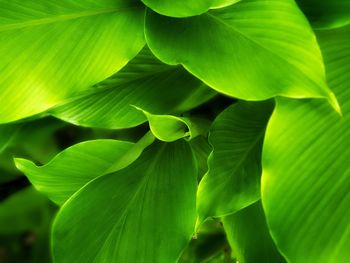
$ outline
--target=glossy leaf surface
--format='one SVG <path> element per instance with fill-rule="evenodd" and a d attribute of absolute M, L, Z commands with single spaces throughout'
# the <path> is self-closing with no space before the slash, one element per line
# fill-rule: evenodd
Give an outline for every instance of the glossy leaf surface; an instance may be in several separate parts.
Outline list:
<path fill-rule="evenodd" d="M 333 30 L 319 31 L 318 37 L 325 59 L 329 84 L 333 89 L 342 107 L 343 117 L 339 116 L 326 104 L 318 100 L 296 100 L 278 99 L 276 109 L 267 128 L 263 155 L 262 200 L 270 229 L 278 247 L 290 262 L 299 263 L 311 263 L 325 260 L 330 263 L 347 262 L 350 257 L 350 209 L 350 175 L 349 171 L 350 141 L 350 26 Z"/>
<path fill-rule="evenodd" d="M 144 8 L 135 0 L 94 0 L 81 2 L 77 0 L 57 0 L 48 2 L 43 0 L 38 1 L 34 0 L 21 1 L 17 0 L 5 0 L 0 2 L 0 53 L 1 57 L 0 66 L 1 71 L 0 84 L 1 93 L 0 98 L 0 123 L 9 122 L 42 112 L 71 96 L 110 76 L 124 66 L 144 46 L 143 27 Z"/>
<path fill-rule="evenodd" d="M 196 182 L 197 172 L 192 152 L 189 146 L 183 139 L 174 143 L 157 143 L 146 150 L 137 161 L 125 169 L 101 177 L 91 182 L 73 196 L 63 207 L 56 219 L 53 230 L 53 250 L 56 263 L 75 261 L 82 262 L 176 262 L 192 235 L 196 218 L 195 205 Z"/>
<path fill-rule="evenodd" d="M 338 111 L 338 106 L 333 94 L 328 88 L 325 79 L 325 72 L 321 54 L 315 36 L 306 19 L 293 0 L 278 1 L 270 0 L 245 0 L 221 9 L 212 10 L 202 15 L 191 18 L 181 19 L 169 18 L 148 10 L 146 14 L 145 34 L 147 43 L 156 56 L 168 64 L 181 64 L 190 72 L 214 89 L 227 95 L 247 100 L 262 100 L 278 95 L 295 98 L 312 97 L 320 97 L 327 98 Z"/>
<path fill-rule="evenodd" d="M 199 186 L 198 193 L 197 208 L 200 220 L 204 220 L 208 217 L 217 217 L 227 215 L 235 212 L 257 201 L 260 197 L 261 158 L 262 144 L 267 123 L 273 109 L 273 101 L 255 102 L 245 102 L 241 101 L 230 106 L 219 115 L 214 122 L 210 130 L 209 141 L 213 148 L 213 151 L 209 157 L 208 162 L 209 170 L 203 178 Z"/>

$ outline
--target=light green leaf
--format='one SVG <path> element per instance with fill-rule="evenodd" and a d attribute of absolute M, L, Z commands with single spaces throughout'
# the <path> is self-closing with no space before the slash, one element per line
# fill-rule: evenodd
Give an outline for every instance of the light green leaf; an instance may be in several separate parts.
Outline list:
<path fill-rule="evenodd" d="M 37 190 L 47 195 L 54 202 L 61 205 L 74 193 L 86 184 L 86 183 L 108 171 L 115 162 L 123 158 L 133 147 L 133 143 L 114 140 L 99 140 L 87 141 L 75 145 L 63 151 L 53 158 L 50 162 L 43 166 L 37 166 L 29 160 L 23 159 L 15 159 L 17 168 L 25 174 Z M 126 166 L 136 159 L 140 153 L 130 160 L 121 167 L 122 168 Z"/>
<path fill-rule="evenodd" d="M 49 205 L 49 200 L 44 196 L 40 194 L 31 187 L 20 191 L 12 195 L 0 203 L 0 234 L 18 234 L 22 233 L 26 231 L 33 230 L 41 227 L 42 220 L 45 220 L 46 215 L 47 211 L 46 210 Z"/>
<path fill-rule="evenodd" d="M 223 224 L 230 244 L 235 255 L 240 263 L 285 263 L 286 261 L 279 253 L 269 233 L 261 203 L 260 201 L 255 203 L 232 215 L 223 218 Z"/>
<path fill-rule="evenodd" d="M 210 124 L 208 120 L 202 118 L 196 117 L 180 117 L 169 115 L 160 115 L 152 114 L 140 108 L 135 106 L 135 108 L 141 111 L 146 117 L 149 123 L 150 129 L 155 137 L 162 141 L 168 142 L 172 142 L 182 138 L 190 140 L 202 134 L 205 134 L 209 128 Z"/>
<path fill-rule="evenodd" d="M 183 139 L 174 143 L 157 143 L 146 150 L 137 161 L 125 169 L 98 178 L 87 185 L 74 195 L 62 208 L 57 217 L 53 227 L 53 251 L 56 263 L 70 262 L 176 262 L 192 235 L 196 218 L 195 205 L 196 181 L 197 173 L 193 154 L 189 146 Z"/>
<path fill-rule="evenodd" d="M 235 212 L 257 201 L 260 197 L 261 158 L 262 144 L 267 123 L 273 109 L 274 101 L 252 102 L 247 102 L 241 101 L 230 106 L 218 116 L 214 122 L 209 135 L 209 142 L 213 147 L 213 151 L 210 156 L 208 162 L 209 170 L 200 183 L 197 196 L 197 206 L 200 222 L 204 220 L 208 217 L 217 217 L 227 215 Z"/>
<path fill-rule="evenodd" d="M 212 5 L 216 0 L 175 0 L 177 1 L 171 0 L 141 0 L 144 4 L 156 12 L 166 16 L 175 17 L 185 17 L 198 15 L 206 12 Z"/>
<path fill-rule="evenodd" d="M 267 129 L 263 153 L 262 200 L 270 230 L 277 245 L 289 262 L 298 263 L 310 263 L 326 261 L 330 263 L 348 262 L 350 255 L 350 175 L 349 170 L 350 144 L 350 27 L 321 31 L 317 34 L 325 59 L 329 84 L 333 89 L 342 107 L 343 117 L 339 116 L 320 100 L 297 100 L 278 99 L 276 108 Z"/>
<path fill-rule="evenodd" d="M 44 1 L 30 0 L 25 1 L 15 0 L 3 0 L 0 4 L 0 53 L 1 57 L 0 66 L 1 70 L 0 85 L 1 92 L 0 99 L 0 123 L 9 122 L 42 112 L 98 82 L 110 76 L 121 68 L 144 46 L 143 25 L 144 8 L 135 0 L 93 0 L 89 1 L 65 0 Z"/>
<path fill-rule="evenodd" d="M 207 87 L 200 81 L 193 77 L 180 67 L 166 65 L 155 58 L 148 48 L 144 48 L 128 65 L 115 75 L 92 88 L 89 92 L 71 100 L 49 112 L 54 116 L 77 125 L 115 129 L 134 127 L 146 121 L 145 115 L 129 105 L 136 105 L 150 112 L 157 114 L 181 113 L 199 105 L 216 95 L 217 94 Z"/>
<path fill-rule="evenodd" d="M 332 28 L 341 27 L 346 25 L 350 23 L 350 1 L 348 0 L 297 0 L 298 4 L 310 21 L 313 27 L 318 28 Z"/>
<path fill-rule="evenodd" d="M 321 53 L 314 34 L 308 22 L 293 0 L 276 1 L 272 0 L 245 0 L 224 8 L 209 11 L 205 14 L 191 18 L 179 19 L 162 16 L 150 10 L 146 12 L 145 34 L 147 43 L 154 54 L 163 61 L 172 65 L 181 64 L 190 72 L 214 89 L 227 95 L 247 100 L 263 100 L 278 95 L 296 98 L 310 97 L 327 98 L 335 109 L 339 111 L 337 102 L 332 92 L 328 89 L 325 79 L 325 72 Z"/>

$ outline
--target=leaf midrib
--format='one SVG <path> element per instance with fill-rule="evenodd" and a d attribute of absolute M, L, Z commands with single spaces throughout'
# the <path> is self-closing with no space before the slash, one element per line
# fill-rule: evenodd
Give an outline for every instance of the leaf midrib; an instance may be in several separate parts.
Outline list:
<path fill-rule="evenodd" d="M 23 21 L 16 23 L 0 25 L 0 32 L 8 31 L 25 28 L 29 27 L 33 27 L 37 26 L 50 24 L 59 22 L 63 22 L 71 20 L 79 19 L 79 18 L 96 16 L 106 14 L 120 12 L 129 11 L 135 9 L 144 8 L 141 6 L 131 6 L 129 7 L 110 8 L 95 10 L 90 10 L 61 15 L 58 15 L 44 18 L 34 19 L 26 21 Z"/>

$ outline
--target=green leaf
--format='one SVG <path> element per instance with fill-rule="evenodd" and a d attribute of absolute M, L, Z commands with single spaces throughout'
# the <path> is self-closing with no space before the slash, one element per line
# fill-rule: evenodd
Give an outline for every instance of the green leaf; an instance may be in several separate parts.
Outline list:
<path fill-rule="evenodd" d="M 141 0 L 144 4 L 156 12 L 166 16 L 175 17 L 185 17 L 198 15 L 206 12 L 212 5 L 216 0 L 175 0 L 177 1 L 171 0 Z"/>
<path fill-rule="evenodd" d="M 277 95 L 296 98 L 310 97 L 327 98 L 335 109 L 339 111 L 336 99 L 328 87 L 325 80 L 325 72 L 321 53 L 314 34 L 308 22 L 293 0 L 278 1 L 272 0 L 245 0 L 224 8 L 212 10 L 205 14 L 191 18 L 179 19 L 162 16 L 150 10 L 146 12 L 145 34 L 147 43 L 154 54 L 163 61 L 172 65 L 181 64 L 190 72 L 214 89 L 227 95 L 247 100 L 263 100 Z"/>
<path fill-rule="evenodd" d="M 56 263 L 68 262 L 176 262 L 192 235 L 196 217 L 195 205 L 196 181 L 197 174 L 194 157 L 188 144 L 183 139 L 173 143 L 157 143 L 146 150 L 137 161 L 125 169 L 98 178 L 87 185 L 74 195 L 62 208 L 57 217 L 53 227 L 53 251 Z"/>
<path fill-rule="evenodd" d="M 37 166 L 29 160 L 23 159 L 16 159 L 16 167 L 25 174 L 37 190 L 47 195 L 54 202 L 61 205 L 73 194 L 91 180 L 106 173 L 115 162 L 119 160 L 131 150 L 134 144 L 133 143 L 114 140 L 99 140 L 87 141 L 75 145 L 63 151 L 53 158 L 50 162 L 43 166 Z M 131 159 L 121 167 L 126 166 L 138 157 L 136 153 L 132 161 Z"/>
<path fill-rule="evenodd" d="M 202 118 L 196 117 L 180 117 L 169 115 L 160 115 L 152 114 L 140 108 L 135 106 L 135 108 L 143 112 L 145 115 L 149 123 L 150 129 L 154 136 L 160 140 L 166 142 L 172 142 L 183 138 L 187 140 L 190 140 L 198 136 L 206 133 L 209 128 L 210 124 L 208 120 Z"/>
<path fill-rule="evenodd" d="M 181 113 L 195 107 L 212 98 L 217 94 L 207 87 L 200 81 L 193 77 L 180 67 L 166 65 L 155 58 L 148 48 L 144 48 L 128 65 L 119 72 L 110 78 L 97 85 L 85 94 L 73 99 L 50 111 L 51 114 L 63 120 L 77 125 L 115 129 L 134 127 L 146 121 L 145 116 L 130 105 L 136 105 L 147 111 L 158 114 Z"/>
<path fill-rule="evenodd" d="M 9 122 L 42 112 L 98 82 L 108 77 L 123 67 L 144 45 L 143 26 L 144 8 L 135 0 L 93 0 L 89 1 L 65 0 L 47 2 L 32 0 L 23 1 L 17 0 L 3 0 L 0 4 L 0 50 L 1 57 L 0 66 L 1 70 L 0 85 L 1 92 L 0 101 L 0 123 Z"/>
<path fill-rule="evenodd" d="M 321 0 L 323 1 L 315 0 L 297 0 L 298 4 L 310 21 L 313 27 L 318 28 L 332 28 L 341 27 L 346 25 L 350 23 L 350 0 Z"/>
<path fill-rule="evenodd" d="M 208 161 L 209 170 L 200 183 L 197 196 L 197 209 L 200 221 L 204 220 L 208 217 L 217 217 L 227 215 L 235 212 L 257 201 L 260 197 L 261 158 L 262 144 L 266 126 L 273 109 L 274 104 L 272 101 L 254 102 L 247 102 L 241 101 L 230 106 L 219 115 L 214 122 L 209 135 L 209 141 L 213 149 Z"/>
<path fill-rule="evenodd" d="M 223 222 L 227 237 L 234 253 L 240 263 L 285 263 L 286 261 L 279 253 L 269 233 L 261 203 L 260 201 L 255 203 L 232 215 L 223 218 Z"/>
<path fill-rule="evenodd" d="M 44 196 L 40 194 L 31 187 L 23 190 L 12 195 L 0 203 L 0 234 L 18 234 L 27 231 L 35 229 L 40 228 L 43 220 L 45 220 L 46 214 L 46 210 L 49 205 L 48 199 Z"/>
<path fill-rule="evenodd" d="M 328 80 L 342 107 L 343 117 L 340 117 L 319 100 L 296 100 L 278 99 L 276 107 L 267 129 L 264 145 L 263 158 L 262 197 L 263 204 L 270 230 L 277 245 L 289 262 L 300 263 L 309 263 L 320 262 L 325 260 L 329 263 L 347 262 L 350 257 L 350 176 L 349 172 L 350 142 L 350 26 L 332 30 L 319 31 L 317 35 L 322 49 L 326 64 Z"/>

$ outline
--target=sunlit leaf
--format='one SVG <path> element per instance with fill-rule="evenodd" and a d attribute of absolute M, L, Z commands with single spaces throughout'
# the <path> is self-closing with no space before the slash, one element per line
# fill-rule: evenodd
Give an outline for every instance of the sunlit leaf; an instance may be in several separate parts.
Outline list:
<path fill-rule="evenodd" d="M 66 0 L 44 1 L 28 0 L 24 1 L 16 0 L 2 0 L 0 4 L 0 67 L 1 71 L 0 84 L 0 123 L 16 120 L 42 112 L 71 96 L 110 76 L 121 68 L 144 46 L 143 25 L 144 7 L 135 0 L 94 0 L 88 1 Z"/>
<path fill-rule="evenodd" d="M 174 65 L 181 64 L 189 71 L 217 91 L 235 97 L 248 100 L 262 100 L 278 95 L 295 98 L 310 97 L 318 97 L 327 98 L 336 110 L 339 110 L 337 102 L 332 92 L 328 89 L 325 79 L 325 72 L 321 54 L 314 34 L 308 22 L 293 0 L 278 1 L 272 0 L 245 0 L 224 8 L 212 10 L 202 15 L 183 19 L 179 19 L 162 16 L 150 10 L 146 14 L 145 34 L 147 43 L 156 56 L 166 63 Z"/>
<path fill-rule="evenodd" d="M 331 110 L 328 105 L 318 100 L 298 100 L 278 99 L 276 108 L 267 129 L 264 145 L 263 158 L 262 199 L 269 226 L 276 244 L 289 261 L 295 263 L 311 263 L 325 261 L 332 263 L 348 262 L 350 255 L 350 175 L 349 170 L 350 146 L 350 27 L 321 31 L 317 34 L 325 59 L 329 84 L 333 88 L 342 108 L 343 118 Z"/>
<path fill-rule="evenodd" d="M 255 203 L 232 215 L 225 217 L 223 220 L 224 227 L 230 244 L 239 262 L 240 263 L 286 263 L 286 261 L 278 251 L 269 233 L 261 203 L 260 201 Z"/>
<path fill-rule="evenodd" d="M 74 195 L 63 207 L 57 217 L 53 229 L 53 250 L 55 262 L 153 262 L 175 262 L 178 258 L 190 239 L 193 232 L 196 217 L 195 206 L 196 181 L 197 173 L 192 151 L 187 143 L 183 139 L 173 143 L 157 143 L 146 150 L 137 161 L 125 169 L 98 178 L 87 185 Z"/>
<path fill-rule="evenodd" d="M 197 209 L 199 214 L 200 221 L 204 220 L 208 217 L 228 215 L 253 203 L 260 198 L 261 155 L 263 140 L 266 126 L 274 105 L 272 101 L 256 102 L 245 102 L 241 101 L 229 107 L 216 118 L 210 131 L 209 142 L 213 147 L 213 151 L 210 156 L 208 162 L 209 170 L 200 183 L 198 191 Z"/>
<path fill-rule="evenodd" d="M 94 127 L 118 129 L 136 126 L 147 120 L 143 114 L 130 105 L 135 105 L 155 114 L 166 114 L 186 111 L 199 105 L 213 97 L 215 93 L 200 81 L 193 77 L 180 67 L 166 65 L 155 58 L 146 47 L 128 65 L 115 75 L 99 84 L 83 95 L 73 99 L 49 112 L 55 116 L 66 121 L 79 125 Z"/>

